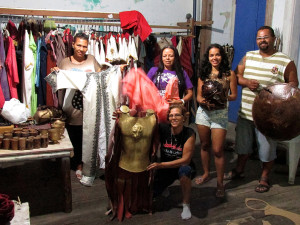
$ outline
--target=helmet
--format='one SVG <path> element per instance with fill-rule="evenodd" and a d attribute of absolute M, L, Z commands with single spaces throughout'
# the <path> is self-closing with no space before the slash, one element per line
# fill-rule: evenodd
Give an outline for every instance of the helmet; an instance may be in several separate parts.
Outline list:
<path fill-rule="evenodd" d="M 202 95 L 208 102 L 213 104 L 215 105 L 214 109 L 222 109 L 226 107 L 226 105 L 227 101 L 224 93 L 223 86 L 222 84 L 215 80 L 209 80 L 205 81 L 202 87 Z"/>
<path fill-rule="evenodd" d="M 255 125 L 260 132 L 269 137 L 275 140 L 281 140 L 279 141 L 289 140 L 299 135 L 300 133 L 300 122 L 299 118 L 300 110 L 300 89 L 293 87 L 287 83 L 277 83 L 279 84 L 274 84 L 262 89 L 255 99 L 253 104 L 252 113 L 253 118 Z"/>

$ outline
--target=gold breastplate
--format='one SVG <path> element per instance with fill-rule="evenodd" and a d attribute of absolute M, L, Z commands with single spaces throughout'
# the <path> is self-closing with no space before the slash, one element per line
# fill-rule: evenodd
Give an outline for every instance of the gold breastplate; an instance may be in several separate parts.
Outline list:
<path fill-rule="evenodd" d="M 151 144 L 153 133 L 156 123 L 156 117 L 154 113 L 149 113 L 144 117 L 133 117 L 126 113 L 122 113 L 119 119 L 119 126 L 121 130 L 122 136 L 122 150 L 119 163 L 119 167 L 130 172 L 140 172 L 145 171 L 147 167 L 150 163 L 149 156 L 149 152 L 151 148 Z"/>

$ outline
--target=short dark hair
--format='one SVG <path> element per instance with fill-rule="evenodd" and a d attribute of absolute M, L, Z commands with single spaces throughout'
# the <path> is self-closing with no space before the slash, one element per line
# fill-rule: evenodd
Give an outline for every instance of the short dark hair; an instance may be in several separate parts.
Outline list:
<path fill-rule="evenodd" d="M 87 42 L 89 39 L 88 35 L 87 35 L 84 33 L 77 33 L 74 37 L 73 42 L 77 42 L 76 41 L 77 38 L 86 40 Z"/>
<path fill-rule="evenodd" d="M 169 115 L 171 110 L 175 108 L 177 108 L 181 110 L 181 114 L 183 115 L 184 120 L 186 120 L 187 114 L 186 116 L 187 111 L 186 107 L 182 104 L 171 104 L 169 107 L 169 109 L 167 115 L 167 120 L 169 120 Z"/>
<path fill-rule="evenodd" d="M 272 27 L 268 26 L 261 26 L 257 31 L 258 34 L 258 31 L 268 29 L 270 32 L 272 37 L 275 37 L 275 33 Z"/>

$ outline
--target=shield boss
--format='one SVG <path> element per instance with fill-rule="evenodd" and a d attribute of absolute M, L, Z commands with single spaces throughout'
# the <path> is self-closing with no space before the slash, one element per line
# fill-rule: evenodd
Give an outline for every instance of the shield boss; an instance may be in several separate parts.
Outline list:
<path fill-rule="evenodd" d="M 292 139 L 300 134 L 300 90 L 286 83 L 281 83 L 279 84 L 274 84 L 262 89 L 260 93 L 256 97 L 254 101 L 252 112 L 253 117 L 255 125 L 260 132 L 269 137 L 273 139 L 283 141 Z"/>

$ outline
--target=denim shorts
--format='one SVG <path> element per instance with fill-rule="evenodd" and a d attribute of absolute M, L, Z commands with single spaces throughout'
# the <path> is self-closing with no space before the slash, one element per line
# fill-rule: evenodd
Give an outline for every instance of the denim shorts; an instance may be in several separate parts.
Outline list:
<path fill-rule="evenodd" d="M 227 130 L 228 124 L 228 109 L 214 110 L 210 111 L 205 109 L 200 106 L 199 106 L 197 111 L 195 123 L 198 125 L 201 125 L 206 126 L 212 129 L 215 128 L 219 129 L 223 129 Z"/>
<path fill-rule="evenodd" d="M 257 142 L 259 157 L 262 162 L 268 162 L 272 161 L 277 158 L 276 154 L 277 142 L 274 140 L 270 138 L 265 136 L 258 130 L 256 128 L 253 121 L 248 120 L 240 117 L 238 117 L 236 128 L 236 152 L 239 154 L 251 154 L 253 151 L 253 144 L 255 140 Z"/>

